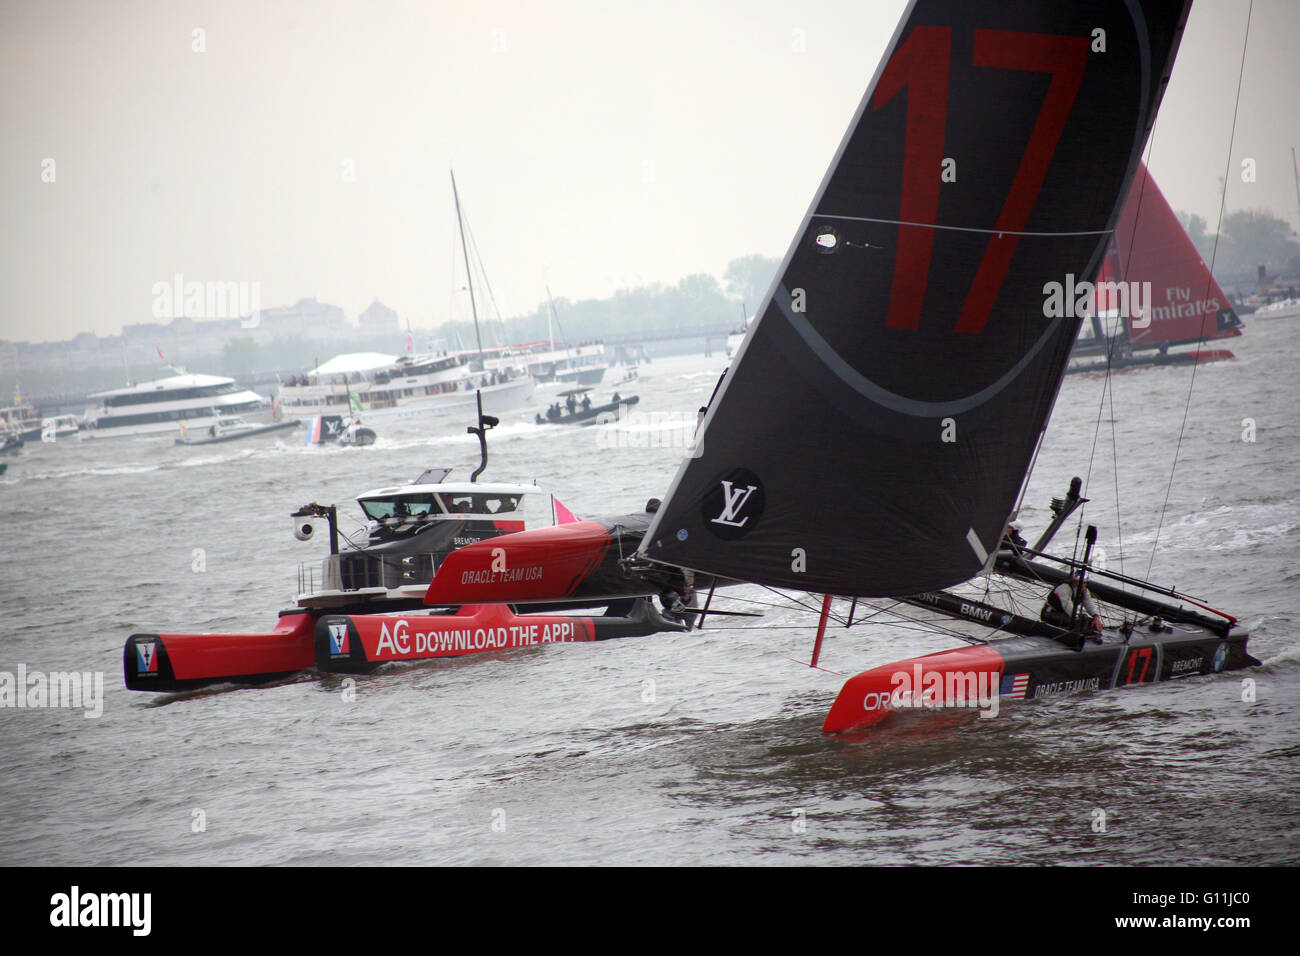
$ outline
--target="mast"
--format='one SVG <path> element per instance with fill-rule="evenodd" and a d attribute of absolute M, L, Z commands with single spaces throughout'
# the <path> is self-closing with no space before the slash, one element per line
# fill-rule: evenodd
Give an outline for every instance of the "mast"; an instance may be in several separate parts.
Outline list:
<path fill-rule="evenodd" d="M 1292 147 L 1293 163 L 1293 171 L 1296 185 L 1297 195 L 1298 210 L 1300 210 L 1300 167 L 1297 167 L 1296 151 L 1295 147 Z"/>
<path fill-rule="evenodd" d="M 549 286 L 547 284 L 546 289 L 548 297 L 548 337 L 547 344 L 553 349 L 554 340 L 553 319 L 554 309 L 549 290 Z"/>
<path fill-rule="evenodd" d="M 545 287 L 547 293 L 549 306 L 548 321 L 548 335 L 550 335 L 551 318 L 553 315 L 558 324 L 558 313 L 554 305 L 553 298 L 550 292 L 548 282 Z M 573 368 L 569 344 L 561 326 L 560 331 L 565 345 L 566 359 L 569 371 L 572 372 Z"/>
<path fill-rule="evenodd" d="M 451 179 L 462 249 L 467 275 L 467 281 L 476 336 L 476 342 L 481 366 L 484 360 L 473 287 L 473 282 L 465 237 L 464 226 L 454 174 L 451 170 Z"/>

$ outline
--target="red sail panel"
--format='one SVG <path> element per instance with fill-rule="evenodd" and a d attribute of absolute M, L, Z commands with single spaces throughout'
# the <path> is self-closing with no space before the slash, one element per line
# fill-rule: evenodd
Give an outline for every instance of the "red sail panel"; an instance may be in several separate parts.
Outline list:
<path fill-rule="evenodd" d="M 1124 203 L 1116 233 L 1121 275 L 1131 295 L 1134 283 L 1142 283 L 1150 292 L 1142 315 L 1131 308 L 1127 311 L 1129 336 L 1135 347 L 1171 345 L 1241 335 L 1242 323 L 1144 164 L 1135 176 Z M 1103 301 L 1113 303 L 1114 291 L 1098 289 L 1098 310 L 1104 311 Z M 1105 268 L 1099 282 L 1106 282 Z"/>

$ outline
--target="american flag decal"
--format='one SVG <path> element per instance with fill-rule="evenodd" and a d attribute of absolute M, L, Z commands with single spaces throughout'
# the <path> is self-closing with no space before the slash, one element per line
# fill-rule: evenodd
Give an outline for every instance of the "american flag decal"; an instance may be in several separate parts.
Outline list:
<path fill-rule="evenodd" d="M 1000 696 L 1007 697 L 1011 699 L 1024 699 L 1028 688 L 1030 675 L 1026 673 L 1020 674 L 1005 674 L 1002 678 L 999 691 Z"/>

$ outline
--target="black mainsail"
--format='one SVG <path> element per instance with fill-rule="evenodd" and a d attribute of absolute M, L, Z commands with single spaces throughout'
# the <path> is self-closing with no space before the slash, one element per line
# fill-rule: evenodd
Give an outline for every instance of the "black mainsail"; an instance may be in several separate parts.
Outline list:
<path fill-rule="evenodd" d="M 1191 0 L 994 0 L 914 0 L 907 10 L 736 360 L 701 427 L 701 442 L 682 466 L 640 549 L 655 561 L 742 580 L 842 595 L 888 596 L 947 587 L 976 575 L 995 551 L 1063 376 L 1083 310 L 1048 315 L 1046 285 L 1096 276 L 1170 72 Z"/>

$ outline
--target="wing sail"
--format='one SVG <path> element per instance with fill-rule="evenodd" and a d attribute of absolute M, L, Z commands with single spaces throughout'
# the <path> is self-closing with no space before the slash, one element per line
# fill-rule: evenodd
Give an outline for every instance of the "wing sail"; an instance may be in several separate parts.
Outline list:
<path fill-rule="evenodd" d="M 949 586 L 976 574 L 995 551 L 1060 383 L 1083 314 L 1063 294 L 1077 279 L 1096 277 L 1168 76 L 1187 11 L 1185 0 L 1076 0 L 1072 2 L 917 0 L 908 9 L 742 347 L 701 428 L 701 444 L 682 467 L 641 548 L 649 559 L 731 578 L 843 595 L 898 595 Z"/>

